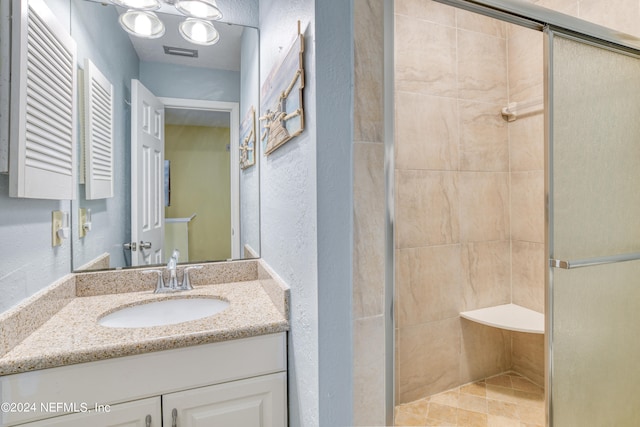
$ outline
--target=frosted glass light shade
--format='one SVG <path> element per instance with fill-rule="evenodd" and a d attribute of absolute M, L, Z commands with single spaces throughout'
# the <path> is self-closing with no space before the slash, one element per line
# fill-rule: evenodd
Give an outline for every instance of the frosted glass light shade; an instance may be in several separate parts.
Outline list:
<path fill-rule="evenodd" d="M 117 5 L 128 9 L 145 10 L 149 11 L 154 10 L 158 10 L 161 6 L 160 0 L 111 0 L 111 2 Z"/>
<path fill-rule="evenodd" d="M 135 36 L 150 39 L 158 38 L 165 34 L 165 26 L 155 13 L 141 10 L 129 10 L 120 16 L 119 21 L 124 30 Z"/>
<path fill-rule="evenodd" d="M 223 16 L 217 5 L 216 0 L 176 0 L 174 6 L 178 10 L 186 16 L 208 20 L 220 20 Z"/>
<path fill-rule="evenodd" d="M 179 30 L 184 39 L 192 43 L 202 45 L 213 45 L 219 41 L 219 34 L 211 22 L 194 18 L 188 18 L 179 25 Z"/>

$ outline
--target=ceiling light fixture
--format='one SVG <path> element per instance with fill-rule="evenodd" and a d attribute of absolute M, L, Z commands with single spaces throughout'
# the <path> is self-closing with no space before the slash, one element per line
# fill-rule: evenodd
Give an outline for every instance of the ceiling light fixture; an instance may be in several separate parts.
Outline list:
<path fill-rule="evenodd" d="M 193 18 L 188 18 L 180 24 L 179 29 L 181 35 L 188 41 L 195 44 L 204 45 L 212 45 L 218 42 L 219 38 L 219 34 L 211 22 L 205 20 Z"/>
<path fill-rule="evenodd" d="M 202 45 L 212 45 L 218 42 L 220 37 L 218 32 L 210 21 L 222 19 L 222 14 L 217 5 L 216 0 L 110 0 L 114 4 L 129 9 L 119 19 L 121 25 L 129 34 L 148 39 L 158 38 L 165 34 L 165 27 L 163 23 L 153 11 L 162 7 L 162 3 L 171 4 L 180 12 L 188 17 L 179 26 L 179 31 L 183 38 L 192 43 Z"/>
<path fill-rule="evenodd" d="M 149 39 L 160 38 L 165 32 L 165 27 L 162 21 L 158 18 L 156 14 L 150 11 L 130 9 L 119 17 L 119 21 L 122 27 L 129 33 L 136 36 Z"/>
<path fill-rule="evenodd" d="M 115 4 L 122 7 L 129 9 L 144 10 L 149 11 L 158 10 L 161 6 L 160 0 L 110 0 Z"/>
<path fill-rule="evenodd" d="M 175 8 L 185 15 L 194 18 L 198 18 L 208 20 L 220 20 L 223 16 L 217 5 L 216 0 L 176 0 L 174 4 Z"/>

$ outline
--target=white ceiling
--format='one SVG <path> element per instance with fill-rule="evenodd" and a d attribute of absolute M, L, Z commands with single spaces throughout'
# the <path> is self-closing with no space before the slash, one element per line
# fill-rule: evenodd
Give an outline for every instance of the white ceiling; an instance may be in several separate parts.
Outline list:
<path fill-rule="evenodd" d="M 164 4 L 160 10 L 156 12 L 165 25 L 167 32 L 160 38 L 150 40 L 128 35 L 141 61 L 170 63 L 181 65 L 235 71 L 240 71 L 241 38 L 244 26 L 218 22 L 213 23 L 220 34 L 220 41 L 212 46 L 202 46 L 189 43 L 179 34 L 178 25 L 185 17 L 181 14 L 171 5 Z M 212 111 L 166 108 L 165 113 L 165 124 L 172 125 L 204 126 L 211 127 L 230 127 L 229 113 Z M 198 58 L 191 58 L 165 54 L 163 46 L 166 46 L 198 50 Z M 89 0 L 97 3 L 116 8 L 119 14 L 123 13 L 126 9 L 107 4 L 102 0 Z"/>
<path fill-rule="evenodd" d="M 244 27 L 225 23 L 213 22 L 220 35 L 220 40 L 212 46 L 203 46 L 187 42 L 179 33 L 178 26 L 186 17 L 179 15 L 156 13 L 165 25 L 166 31 L 162 37 L 155 39 L 146 39 L 129 35 L 132 43 L 141 61 L 152 62 L 159 62 L 198 67 L 236 71 L 240 71 L 240 64 L 241 38 Z M 198 50 L 198 58 L 192 58 L 165 54 L 163 48 L 166 44 L 166 46 Z"/>
<path fill-rule="evenodd" d="M 179 33 L 178 25 L 186 18 L 171 5 L 165 4 L 156 13 L 166 26 L 166 32 L 162 37 L 150 40 L 128 35 L 141 61 L 170 63 L 180 65 L 234 71 L 240 71 L 241 36 L 244 28 L 243 26 L 219 22 L 212 22 L 220 35 L 220 40 L 212 46 L 202 46 L 187 42 Z M 163 46 L 167 46 L 198 50 L 198 58 L 192 58 L 165 54 Z M 119 14 L 123 13 L 126 9 L 111 5 L 102 0 L 89 0 L 97 3 L 116 8 Z"/>

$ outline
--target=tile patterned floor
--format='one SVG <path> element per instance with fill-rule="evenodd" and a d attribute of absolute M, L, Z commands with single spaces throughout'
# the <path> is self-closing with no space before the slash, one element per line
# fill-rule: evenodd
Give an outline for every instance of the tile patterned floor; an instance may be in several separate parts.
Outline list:
<path fill-rule="evenodd" d="M 395 426 L 435 426 L 482 427 L 541 427 L 545 425 L 545 413 L 544 390 L 527 379 L 515 373 L 506 373 L 473 383 L 413 402 L 395 407 Z"/>

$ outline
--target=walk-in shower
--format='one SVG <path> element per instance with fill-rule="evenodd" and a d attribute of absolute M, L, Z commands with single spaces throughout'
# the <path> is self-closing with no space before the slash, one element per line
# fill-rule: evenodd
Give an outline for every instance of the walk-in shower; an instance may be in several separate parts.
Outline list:
<path fill-rule="evenodd" d="M 387 381 L 387 423 L 391 422 L 395 404 L 398 425 L 492 425 L 504 419 L 541 426 L 632 426 L 640 422 L 640 370 L 634 365 L 640 356 L 640 191 L 636 190 L 640 179 L 640 42 L 587 21 L 628 33 L 637 32 L 627 16 L 640 17 L 640 4 L 632 12 L 616 4 L 591 1 L 464 1 L 386 0 L 386 49 L 392 49 L 385 79 L 386 95 L 386 145 L 388 224 L 392 226 L 387 238 L 387 295 L 393 295 L 393 311 L 387 310 L 387 369 L 394 368 L 394 381 Z"/>

